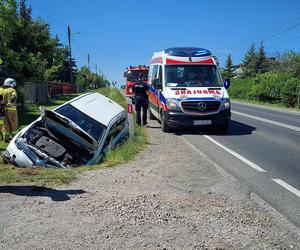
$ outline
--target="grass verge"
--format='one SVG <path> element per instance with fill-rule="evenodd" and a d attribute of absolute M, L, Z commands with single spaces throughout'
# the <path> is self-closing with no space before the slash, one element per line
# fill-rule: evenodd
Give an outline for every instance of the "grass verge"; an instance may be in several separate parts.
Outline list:
<path fill-rule="evenodd" d="M 34 169 L 22 168 L 18 168 L 12 165 L 0 164 L 0 184 L 19 183 L 30 183 L 45 186 L 52 186 L 71 183 L 70 182 L 78 178 L 86 171 L 110 167 L 124 163 L 134 158 L 136 154 L 144 149 L 147 141 L 147 136 L 145 131 L 142 127 L 136 128 L 136 136 L 133 141 L 127 140 L 126 142 L 110 152 L 102 163 L 94 166 L 85 166 L 69 169 L 39 168 Z M 39 110 L 37 105 L 28 105 L 20 115 L 20 124 L 22 128 L 34 120 L 39 116 Z M 108 97 L 118 103 L 125 108 L 126 106 L 126 101 L 122 94 L 115 88 L 101 88 L 96 91 Z M 60 97 L 45 106 L 48 108 L 53 108 L 75 97 L 73 96 L 66 97 Z M 2 143 L 1 148 L 3 151 L 7 145 Z"/>

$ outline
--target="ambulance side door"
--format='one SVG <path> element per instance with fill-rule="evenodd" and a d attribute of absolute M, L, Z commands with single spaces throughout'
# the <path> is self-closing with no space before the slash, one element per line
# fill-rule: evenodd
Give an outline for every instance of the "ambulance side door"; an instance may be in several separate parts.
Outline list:
<path fill-rule="evenodd" d="M 158 90 L 156 85 L 155 82 L 157 82 L 158 77 L 159 65 L 151 65 L 149 71 L 149 77 L 148 81 L 150 90 L 149 91 L 149 107 L 151 112 L 154 116 L 158 118 L 159 116 L 159 106 L 160 102 L 159 101 L 159 97 L 160 91 Z"/>

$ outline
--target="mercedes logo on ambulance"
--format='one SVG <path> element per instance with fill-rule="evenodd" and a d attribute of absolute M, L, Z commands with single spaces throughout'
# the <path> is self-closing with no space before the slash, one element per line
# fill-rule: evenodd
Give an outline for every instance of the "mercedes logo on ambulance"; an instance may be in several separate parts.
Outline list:
<path fill-rule="evenodd" d="M 204 111 L 206 108 L 206 103 L 202 102 L 199 102 L 198 107 L 198 108 L 200 111 Z"/>

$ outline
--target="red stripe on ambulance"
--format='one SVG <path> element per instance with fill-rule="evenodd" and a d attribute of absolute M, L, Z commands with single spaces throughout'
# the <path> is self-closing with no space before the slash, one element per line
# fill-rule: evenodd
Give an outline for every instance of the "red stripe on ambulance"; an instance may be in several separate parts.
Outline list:
<path fill-rule="evenodd" d="M 199 61 L 192 61 L 194 62 L 186 61 L 181 61 L 170 59 L 167 58 L 166 60 L 166 64 L 199 64 L 210 65 L 214 65 L 214 63 L 213 59 L 210 58 L 210 59 Z"/>

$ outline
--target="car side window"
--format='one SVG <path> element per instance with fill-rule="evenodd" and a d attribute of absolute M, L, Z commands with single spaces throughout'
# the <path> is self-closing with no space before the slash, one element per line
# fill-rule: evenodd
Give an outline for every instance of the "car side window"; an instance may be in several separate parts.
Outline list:
<path fill-rule="evenodd" d="M 111 128 L 108 134 L 103 147 L 104 149 L 111 144 L 111 143 L 115 136 L 115 129 L 116 131 L 115 123 Z"/>
<path fill-rule="evenodd" d="M 119 121 L 116 123 L 115 128 L 115 136 L 116 136 L 123 130 L 126 125 L 126 119 L 125 117 L 123 118 Z"/>

